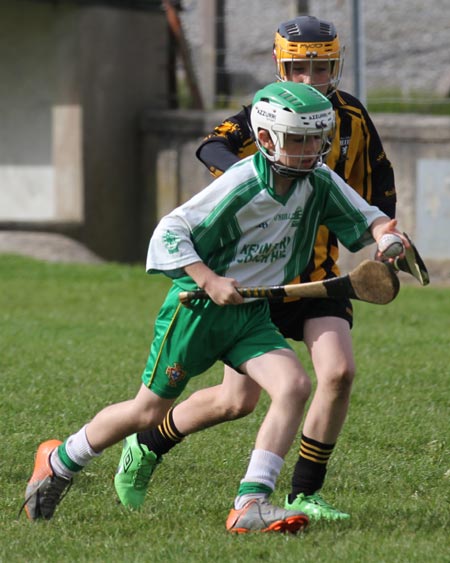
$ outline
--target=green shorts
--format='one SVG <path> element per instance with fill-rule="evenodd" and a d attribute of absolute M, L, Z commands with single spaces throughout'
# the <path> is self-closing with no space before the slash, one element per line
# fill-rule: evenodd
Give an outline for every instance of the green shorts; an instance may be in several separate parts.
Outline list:
<path fill-rule="evenodd" d="M 276 349 L 291 348 L 271 320 L 267 301 L 259 300 L 235 306 L 219 306 L 209 300 L 196 300 L 190 309 L 182 306 L 178 298 L 179 288 L 174 285 L 170 290 L 160 310 L 155 325 L 154 336 L 146 366 L 142 378 L 143 383 L 160 397 L 167 398 L 176 398 L 182 393 L 190 378 L 206 371 L 218 360 L 237 369 L 245 361 Z"/>

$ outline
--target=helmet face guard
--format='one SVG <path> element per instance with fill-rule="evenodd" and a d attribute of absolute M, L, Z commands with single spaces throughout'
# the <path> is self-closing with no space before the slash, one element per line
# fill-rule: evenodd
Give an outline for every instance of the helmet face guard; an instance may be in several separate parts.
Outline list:
<path fill-rule="evenodd" d="M 264 155 L 271 164 L 272 169 L 279 175 L 293 178 L 306 176 L 316 167 L 323 163 L 323 157 L 331 150 L 331 138 L 322 130 L 319 134 L 317 132 L 309 134 L 303 133 L 302 150 L 301 156 L 290 154 L 284 154 L 289 158 L 290 164 L 285 164 L 279 161 L 282 139 L 278 138 L 275 144 L 275 148 L 272 155 L 263 147 L 259 147 L 262 152 L 264 151 Z M 315 152 L 311 152 L 309 137 L 317 138 L 318 134 L 320 136 L 320 143 L 319 147 Z M 311 159 L 315 160 L 311 164 Z"/>
<path fill-rule="evenodd" d="M 324 20 L 320 20 L 311 16 L 301 16 L 280 25 L 275 37 L 273 54 L 276 64 L 276 74 L 278 79 L 282 81 L 292 80 L 292 64 L 297 61 L 309 64 L 309 75 L 313 76 L 314 62 L 322 62 L 328 65 L 328 78 L 326 82 L 320 83 L 312 82 L 312 86 L 324 88 L 329 97 L 337 88 L 342 74 L 344 58 L 344 48 L 340 46 L 339 38 L 333 24 Z"/>
<path fill-rule="evenodd" d="M 282 83 L 278 82 L 267 86 L 255 94 L 251 114 L 251 124 L 258 148 L 271 165 L 274 171 L 281 175 L 292 177 L 303 176 L 311 172 L 313 168 L 322 162 L 324 156 L 330 151 L 335 119 L 335 113 L 329 100 L 314 88 L 306 84 L 287 82 Z M 290 163 L 289 165 L 280 162 L 281 150 L 285 147 L 288 135 L 296 136 L 296 144 L 302 140 L 302 147 L 294 154 L 283 153 Z M 260 142 L 258 134 L 261 129 L 267 130 L 274 146 L 273 151 L 268 151 Z M 312 137 L 316 142 L 311 142 Z M 314 147 L 313 153 L 311 147 Z"/>

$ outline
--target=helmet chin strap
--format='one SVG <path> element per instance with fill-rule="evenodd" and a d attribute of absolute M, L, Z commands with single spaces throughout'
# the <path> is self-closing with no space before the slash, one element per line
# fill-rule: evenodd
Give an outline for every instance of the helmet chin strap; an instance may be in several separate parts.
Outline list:
<path fill-rule="evenodd" d="M 294 179 L 303 178 L 310 174 L 312 171 L 312 169 L 308 171 L 294 171 L 290 169 L 283 168 L 276 164 L 271 164 L 271 168 L 276 174 L 285 178 L 290 178 Z"/>
<path fill-rule="evenodd" d="M 281 176 L 291 178 L 302 178 L 308 175 L 318 166 L 321 159 L 319 157 L 316 162 L 310 169 L 306 170 L 300 170 L 302 169 L 297 170 L 286 166 L 277 162 L 274 162 L 268 159 L 270 164 L 270 166 L 275 173 Z"/>

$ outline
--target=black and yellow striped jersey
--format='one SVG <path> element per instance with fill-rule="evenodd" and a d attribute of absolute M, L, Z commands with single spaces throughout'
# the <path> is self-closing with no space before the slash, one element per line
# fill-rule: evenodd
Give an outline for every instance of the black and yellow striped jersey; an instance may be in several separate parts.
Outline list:
<path fill-rule="evenodd" d="M 396 195 L 393 170 L 390 162 L 387 158 L 377 131 L 366 109 L 357 98 L 343 91 L 336 91 L 330 98 L 336 114 L 336 129 L 331 150 L 327 157 L 326 163 L 331 168 L 368 202 L 377 206 L 390 217 L 395 217 Z M 239 160 L 256 152 L 256 148 L 250 124 L 250 114 L 251 106 L 245 106 L 239 113 L 225 120 L 212 131 L 203 141 L 197 150 L 196 155 L 209 169 L 213 175 L 218 176 Z M 339 275 L 339 269 L 336 263 L 338 258 L 338 246 L 337 237 L 322 225 L 317 237 L 313 255 L 307 267 L 295 283 L 321 280 Z"/>

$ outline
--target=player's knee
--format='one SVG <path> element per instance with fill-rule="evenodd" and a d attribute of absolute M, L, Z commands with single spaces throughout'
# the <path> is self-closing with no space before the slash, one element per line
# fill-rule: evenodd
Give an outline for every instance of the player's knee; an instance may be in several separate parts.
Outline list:
<path fill-rule="evenodd" d="M 355 367 L 353 363 L 343 362 L 342 363 L 333 365 L 328 371 L 328 373 L 322 378 L 326 385 L 338 395 L 345 395 L 349 393 L 351 389 L 355 376 Z"/>
<path fill-rule="evenodd" d="M 220 412 L 223 421 L 232 420 L 244 417 L 253 412 L 258 402 L 260 396 L 261 390 L 258 386 L 252 386 L 238 389 L 234 388 L 230 389 L 225 385 L 223 385 L 220 393 L 216 397 L 215 408 L 216 412 Z"/>
<path fill-rule="evenodd" d="M 299 401 L 306 403 L 311 393 L 312 386 L 309 377 L 306 375 L 304 375 L 296 380 L 295 391 L 298 402 Z"/>
<path fill-rule="evenodd" d="M 283 383 L 280 381 L 279 392 L 283 399 L 287 403 L 293 403 L 297 405 L 305 404 L 309 397 L 311 392 L 311 382 L 308 376 L 304 375 L 300 377 L 291 378 Z"/>
<path fill-rule="evenodd" d="M 140 432 L 149 429 L 156 428 L 163 420 L 165 416 L 158 416 L 154 413 L 142 412 L 139 416 L 136 421 L 135 427 L 137 432 Z"/>
<path fill-rule="evenodd" d="M 234 399 L 232 404 L 228 404 L 226 407 L 226 414 L 227 420 L 233 420 L 238 419 L 244 417 L 253 412 L 255 408 L 258 401 L 258 397 L 248 396 L 242 396 Z"/>
<path fill-rule="evenodd" d="M 239 396 L 233 396 L 231 399 L 226 396 L 221 397 L 221 400 L 216 404 L 215 409 L 216 416 L 223 421 L 232 421 L 246 416 L 254 410 L 258 401 L 258 396 L 246 395 Z"/>
<path fill-rule="evenodd" d="M 147 429 L 154 428 L 158 426 L 163 420 L 168 411 L 165 407 L 157 408 L 148 406 L 146 407 L 137 403 L 133 412 L 132 418 L 133 418 L 132 422 L 136 432 L 143 431 Z M 131 414 L 130 416 L 130 423 L 131 421 Z"/>

